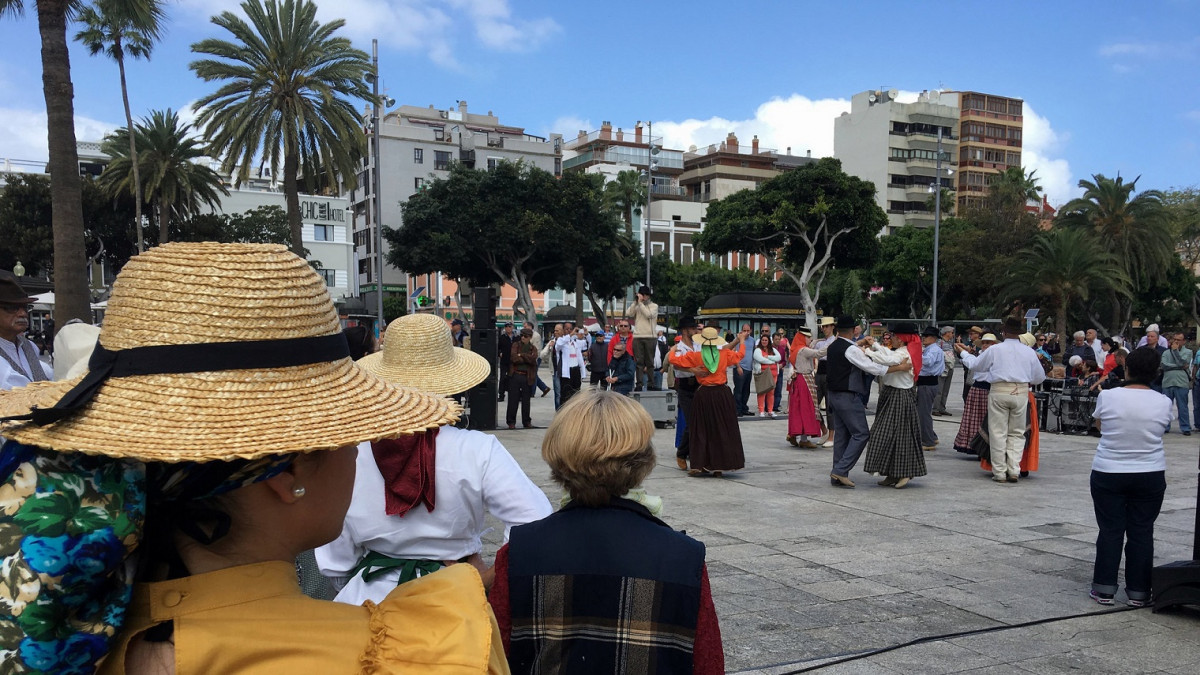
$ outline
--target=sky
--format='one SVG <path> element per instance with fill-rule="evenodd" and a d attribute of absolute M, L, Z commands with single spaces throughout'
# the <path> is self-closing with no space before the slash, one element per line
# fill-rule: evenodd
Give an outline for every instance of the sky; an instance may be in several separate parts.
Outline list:
<path fill-rule="evenodd" d="M 1024 99 L 1024 165 L 1036 173 L 1053 206 L 1080 195 L 1078 181 L 1095 175 L 1139 177 L 1138 190 L 1200 186 L 1200 0 L 944 2 L 707 0 L 591 3 L 556 0 L 320 0 L 318 15 L 323 20 L 345 19 L 343 33 L 369 54 L 373 37 L 379 39 L 381 83 L 399 104 L 451 108 L 464 99 L 472 112 L 493 111 L 502 122 L 542 136 L 597 130 L 603 120 L 630 130 L 638 120 L 652 120 L 666 147 L 684 149 L 722 141 L 731 130 L 744 142 L 758 134 L 762 147 L 823 156 L 833 155 L 833 122 L 857 91 L 897 88 L 906 101 L 925 89 L 972 90 Z M 240 11 L 236 0 L 171 0 L 165 36 L 150 59 L 127 64 L 132 109 L 136 118 L 164 108 L 189 111 L 192 103 L 217 87 L 194 78 L 190 45 L 204 38 L 230 36 L 208 20 L 219 10 Z M 45 115 L 34 0 L 24 17 L 0 21 L 0 158 L 38 160 L 46 158 Z M 71 54 L 79 140 L 96 140 L 124 122 L 116 64 L 73 43 Z"/>

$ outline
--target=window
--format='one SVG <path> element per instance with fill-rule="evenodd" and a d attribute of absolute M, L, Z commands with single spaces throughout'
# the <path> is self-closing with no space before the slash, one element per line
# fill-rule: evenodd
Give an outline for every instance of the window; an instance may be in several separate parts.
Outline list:
<path fill-rule="evenodd" d="M 318 225 L 314 225 L 314 241 L 334 241 L 334 226 L 317 224 Z"/>
<path fill-rule="evenodd" d="M 336 285 L 336 270 L 328 269 L 321 269 L 320 273 L 324 279 L 327 286 L 331 287 Z"/>
<path fill-rule="evenodd" d="M 419 192 L 422 191 L 425 187 L 426 182 L 424 178 L 416 177 L 414 180 L 414 190 Z"/>
<path fill-rule="evenodd" d="M 502 160 L 501 158 L 495 157 L 487 157 L 487 168 L 489 171 L 495 169 Z"/>
<path fill-rule="evenodd" d="M 365 275 L 369 273 L 369 260 L 364 258 L 358 261 L 358 274 Z"/>
<path fill-rule="evenodd" d="M 434 129 L 435 141 L 441 141 L 445 140 L 445 133 L 444 128 L 440 127 Z"/>
<path fill-rule="evenodd" d="M 435 170 L 448 170 L 451 159 L 451 153 L 448 151 L 435 151 Z"/>
<path fill-rule="evenodd" d="M 414 164 L 423 164 L 423 148 L 414 148 Z"/>

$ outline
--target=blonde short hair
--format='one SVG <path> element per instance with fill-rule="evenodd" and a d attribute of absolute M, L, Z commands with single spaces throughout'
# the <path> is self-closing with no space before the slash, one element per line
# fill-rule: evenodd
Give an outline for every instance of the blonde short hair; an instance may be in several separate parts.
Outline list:
<path fill-rule="evenodd" d="M 619 497 L 641 484 L 654 466 L 655 454 L 651 441 L 655 430 L 653 421 L 643 407 L 629 398 L 613 392 L 591 390 L 577 394 L 559 410 L 545 435 L 542 446 L 542 456 L 551 469 L 551 477 L 569 493 L 572 500 L 586 506 L 606 505 L 612 497 Z"/>

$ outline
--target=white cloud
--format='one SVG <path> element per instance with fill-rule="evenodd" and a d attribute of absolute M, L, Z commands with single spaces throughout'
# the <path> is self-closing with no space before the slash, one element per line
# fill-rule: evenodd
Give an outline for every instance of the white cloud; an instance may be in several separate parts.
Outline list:
<path fill-rule="evenodd" d="M 47 117 L 45 111 L 0 107 L 0 157 L 16 160 L 45 161 L 48 157 L 47 132 Z M 77 115 L 74 122 L 77 141 L 99 141 L 108 133 L 123 125 L 93 119 Z"/>
<path fill-rule="evenodd" d="M 786 98 L 776 97 L 758 106 L 754 118 L 739 120 L 718 117 L 654 122 L 654 136 L 662 135 L 665 147 L 687 150 L 692 145 L 702 147 L 723 141 L 730 132 L 735 133 L 741 145 L 747 146 L 757 133 L 761 149 L 772 149 L 785 154 L 790 147 L 793 154 L 801 155 L 811 150 L 813 157 L 833 156 L 834 119 L 851 108 L 849 99 L 810 99 L 797 93 Z M 1024 108 L 1024 132 L 1023 163 L 1027 170 L 1035 170 L 1051 204 L 1062 204 L 1080 194 L 1067 160 L 1061 158 L 1061 153 L 1069 140 L 1069 135 L 1055 131 L 1047 119 L 1037 114 L 1026 101 Z M 903 104 L 917 101 L 918 91 L 901 91 L 896 100 Z M 589 126 L 564 126 L 555 124 L 567 137 L 577 128 L 594 129 Z"/>
<path fill-rule="evenodd" d="M 1188 111 L 1184 113 L 1184 118 L 1194 122 L 1200 122 L 1200 108 L 1195 110 Z"/>
<path fill-rule="evenodd" d="M 1023 137 L 1022 160 L 1026 170 L 1036 170 L 1038 179 L 1050 204 L 1057 207 L 1082 194 L 1077 185 L 1078 179 L 1074 178 L 1067 160 L 1060 157 L 1063 147 L 1069 140 L 1069 134 L 1056 132 L 1052 127 L 1048 119 L 1037 114 L 1027 101 L 1023 107 Z"/>
<path fill-rule="evenodd" d="M 1200 37 L 1189 40 L 1177 41 L 1132 41 L 1114 42 L 1103 45 L 1098 49 L 1098 54 L 1113 61 L 1113 71 L 1119 74 L 1127 74 L 1137 69 L 1134 64 L 1163 59 L 1174 61 L 1190 60 L 1200 54 Z"/>
<path fill-rule="evenodd" d="M 548 132 L 542 134 L 548 137 L 550 133 L 560 133 L 564 138 L 564 142 L 571 143 L 576 137 L 577 133 L 581 130 L 587 133 L 595 131 L 597 127 L 592 126 L 590 119 L 586 119 L 575 116 L 564 116 L 556 119 L 550 126 Z"/>
<path fill-rule="evenodd" d="M 484 48 L 494 51 L 515 52 L 533 51 L 562 30 L 557 22 L 547 17 L 528 19 L 514 17 L 509 0 L 340 0 L 336 3 L 326 3 L 317 7 L 320 21 L 345 20 L 345 34 L 360 45 L 378 37 L 382 45 L 406 51 L 423 53 L 437 65 L 454 70 L 463 68 L 456 54 L 458 44 L 467 37 L 461 33 L 469 31 Z M 237 0 L 180 0 L 181 7 L 193 16 L 206 18 L 226 10 L 241 15 Z"/>
<path fill-rule="evenodd" d="M 758 135 L 761 150 L 774 149 L 784 154 L 790 146 L 793 154 L 799 155 L 811 150 L 814 156 L 833 156 L 833 144 L 834 118 L 851 108 L 848 99 L 827 99 L 813 100 L 794 93 L 787 99 L 776 97 L 758 106 L 753 119 L 733 120 L 720 117 L 712 117 L 705 120 L 689 119 L 681 121 L 654 122 L 654 136 L 662 135 L 665 147 L 686 149 L 693 145 L 702 147 L 723 141 L 730 132 L 736 133 L 740 144 L 749 145 L 753 136 Z"/>

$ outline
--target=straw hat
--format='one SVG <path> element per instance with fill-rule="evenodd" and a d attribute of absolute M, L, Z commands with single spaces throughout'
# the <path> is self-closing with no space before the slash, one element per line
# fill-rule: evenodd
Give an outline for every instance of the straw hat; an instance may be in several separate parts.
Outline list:
<path fill-rule="evenodd" d="M 272 454 L 332 449 L 437 427 L 455 420 L 460 408 L 446 399 L 390 385 L 353 365 L 326 284 L 307 262 L 280 245 L 175 243 L 156 247 L 131 259 L 116 279 L 89 374 L 82 381 L 98 385 L 93 395 L 82 394 L 83 405 L 57 421 L 1 423 L 0 435 L 45 448 L 151 461 L 202 461 L 260 457 Z M 68 392 L 80 394 L 80 377 L 60 382 L 41 382 L 0 394 L 0 417 L 26 414 L 35 405 L 44 414 Z M 152 374 L 129 374 L 138 369 Z"/>
<path fill-rule="evenodd" d="M 693 341 L 696 346 L 700 347 L 707 346 L 711 346 L 719 348 L 727 343 L 716 327 L 707 327 L 697 334 L 693 336 Z"/>
<path fill-rule="evenodd" d="M 991 342 L 995 343 L 998 342 L 997 338 L 994 334 L 990 333 L 985 333 L 980 339 L 981 342 Z"/>
<path fill-rule="evenodd" d="M 1036 337 L 1031 333 L 1027 332 L 1020 335 L 1019 338 L 1020 342 L 1026 346 L 1033 347 L 1036 343 Z"/>
<path fill-rule="evenodd" d="M 442 318 L 427 314 L 414 314 L 398 318 L 387 327 L 383 351 L 367 355 L 357 362 L 358 366 L 389 382 L 434 394 L 448 395 L 461 393 L 485 380 L 492 372 L 491 364 L 484 357 L 469 350 L 454 347 L 450 329 Z"/>
<path fill-rule="evenodd" d="M 87 369 L 87 362 L 95 346 L 100 333 L 100 327 L 76 321 L 63 326 L 58 332 L 54 339 L 55 379 L 60 380 L 75 378 L 85 373 Z"/>

